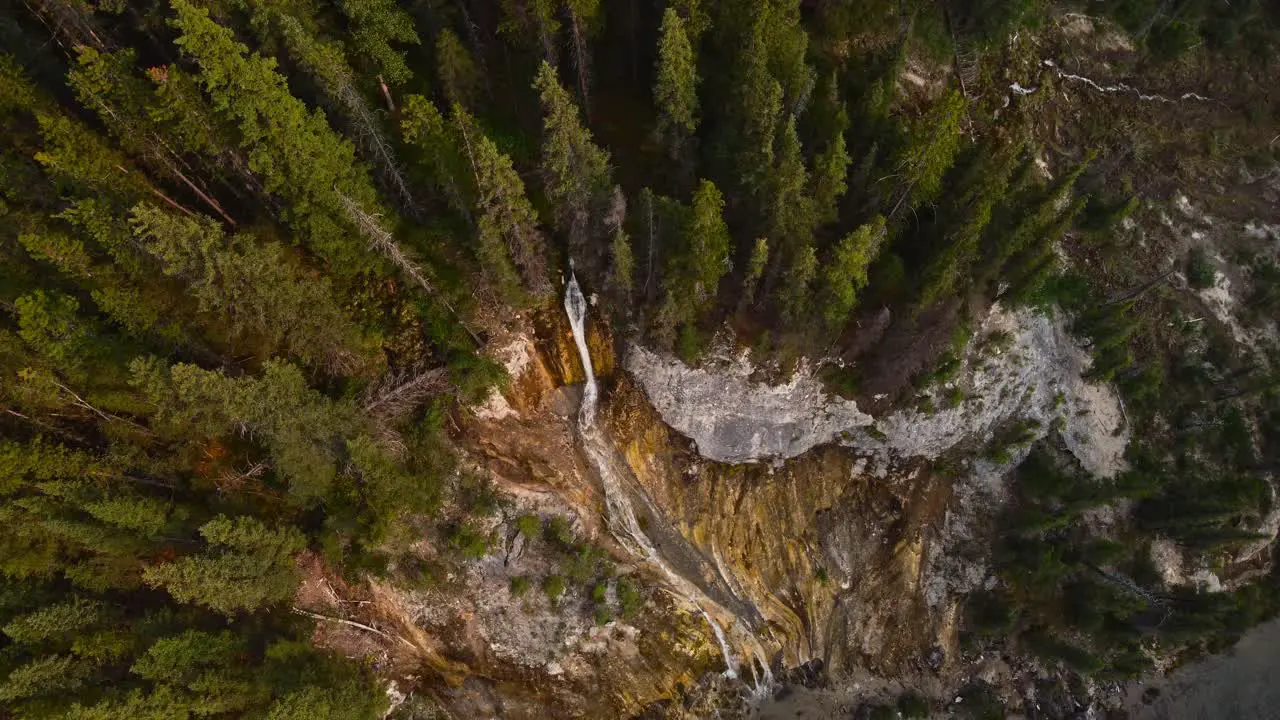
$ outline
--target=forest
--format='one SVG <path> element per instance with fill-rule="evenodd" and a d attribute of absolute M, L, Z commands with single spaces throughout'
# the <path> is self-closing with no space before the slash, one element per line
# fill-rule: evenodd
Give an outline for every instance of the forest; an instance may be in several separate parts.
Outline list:
<path fill-rule="evenodd" d="M 304 554 L 350 576 L 382 573 L 414 537 L 430 537 L 464 564 L 492 541 L 473 533 L 466 514 L 491 512 L 485 489 L 458 469 L 454 416 L 508 381 L 485 344 L 512 314 L 555 307 L 570 265 L 616 332 L 696 364 L 717 333 L 729 332 L 786 372 L 802 357 L 848 357 L 823 375 L 833 392 L 862 400 L 884 393 L 900 403 L 947 379 L 977 313 L 994 303 L 1069 312 L 1094 357 L 1092 378 L 1119 386 L 1135 431 L 1130 471 L 1111 482 L 1085 477 L 1052 447 L 1037 447 L 1017 471 L 1017 497 L 995 534 L 1003 585 L 970 603 L 972 642 L 1010 642 L 1081 672 L 1132 676 L 1150 665 L 1142 648 L 1214 648 L 1280 608 L 1280 585 L 1270 572 L 1232 594 L 1158 593 L 1141 551 L 1157 533 L 1206 556 L 1256 540 L 1274 498 L 1267 478 L 1280 464 L 1280 375 L 1232 350 L 1221 334 L 1187 340 L 1167 328 L 1179 295 L 1145 282 L 1153 269 L 1115 240 L 1169 153 L 1139 154 L 1093 122 L 1064 140 L 1045 137 L 1033 94 L 996 117 L 963 68 L 968 57 L 1000 58 L 1012 36 L 1037 30 L 1065 10 L 1037 0 L 410 0 L 3 0 L 0 22 L 0 578 L 0 714 L 22 718 L 378 718 L 389 702 L 374 667 L 312 647 L 313 619 L 289 611 Z M 1275 74 L 1280 13 L 1263 0 L 1124 0 L 1099 11 L 1139 40 L 1146 68 L 1208 57 L 1241 73 Z M 1213 127 L 1228 148 L 1214 161 L 1272 163 L 1280 91 L 1243 89 Z M 1122 500 L 1133 510 L 1124 538 L 1096 538 L 1083 519 L 1090 509 Z M 1274 262 L 1256 257 L 1250 313 L 1274 317 L 1280 285 Z M 900 76 L 923 62 L 943 76 L 934 89 L 902 92 Z M 1213 284 L 1213 272 L 1195 255 L 1185 259 L 1189 281 Z M 1104 257 L 1096 275 L 1064 257 Z M 594 568 L 596 550 L 559 540 Z"/>

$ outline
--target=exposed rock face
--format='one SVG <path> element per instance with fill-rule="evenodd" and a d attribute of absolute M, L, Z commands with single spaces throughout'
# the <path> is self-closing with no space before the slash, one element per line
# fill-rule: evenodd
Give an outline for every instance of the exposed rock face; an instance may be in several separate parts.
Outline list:
<path fill-rule="evenodd" d="M 832 679 L 866 671 L 896 677 L 922 672 L 943 681 L 959 677 L 957 631 L 960 596 L 989 579 L 976 528 L 1004 502 L 1007 464 L 973 459 L 955 478 L 930 475 L 916 458 L 935 458 L 957 445 L 976 450 L 1015 420 L 1033 420 L 1034 435 L 1056 431 L 1085 467 L 1100 475 L 1117 471 L 1123 451 L 1122 411 L 1111 389 L 1081 380 L 1089 362 L 1058 318 L 996 309 L 983 322 L 963 354 L 955 380 L 926 392 L 937 411 L 899 410 L 876 421 L 849 401 L 828 395 L 811 369 L 803 368 L 785 385 L 755 382 L 745 357 L 696 370 L 636 346 L 629 351 L 626 374 L 616 374 L 608 336 L 597 321 L 588 321 L 586 340 L 601 381 L 598 438 L 625 476 L 640 527 L 683 579 L 677 584 L 611 538 L 606 494 L 575 423 L 581 398 L 569 385 L 584 377 L 568 324 L 555 314 L 541 315 L 495 340 L 491 354 L 508 368 L 513 382 L 462 419 L 469 470 L 489 479 L 505 498 L 507 510 L 482 530 L 502 539 L 500 548 L 469 564 L 450 592 L 399 588 L 399 600 L 413 624 L 439 643 L 443 656 L 466 667 L 465 682 L 439 690 L 439 699 L 462 716 L 536 717 L 542 711 L 565 717 L 631 716 L 681 697 L 680 687 L 729 688 L 725 697 L 745 697 L 745 687 L 718 676 L 725 663 L 707 621 L 681 597 L 678 585 L 698 585 L 724 630 L 745 682 L 757 675 L 753 658 L 783 670 L 819 659 Z M 557 571 L 555 561 L 513 529 L 520 513 L 575 517 L 578 531 L 612 552 L 621 569 L 656 591 L 636 621 L 595 626 L 583 588 L 554 603 L 535 593 L 518 598 L 509 588 L 512 576 L 538 578 Z"/>
<path fill-rule="evenodd" d="M 1099 477 L 1110 477 L 1123 468 L 1123 455 L 1128 438 L 1118 397 L 1112 388 L 1083 380 L 1091 360 L 1068 333 L 1062 317 L 1024 310 L 1013 312 L 994 306 L 965 351 L 957 379 L 929 392 L 936 406 L 950 404 L 929 414 L 912 409 L 892 413 L 876 424 L 885 439 L 859 437 L 857 445 L 892 452 L 898 455 L 934 458 L 965 441 L 988 442 L 1002 425 L 1013 420 L 1034 421 L 1035 436 L 1042 437 L 1056 427 L 1064 443 L 1087 471 Z M 946 397 L 954 395 L 959 401 L 952 403 Z"/>
<path fill-rule="evenodd" d="M 717 462 L 739 463 L 771 458 L 792 458 L 833 439 L 842 431 L 871 424 L 872 418 L 859 410 L 855 402 L 830 397 L 808 368 L 799 369 L 788 383 L 772 386 L 749 379 L 754 369 L 743 355 L 733 362 L 706 369 L 689 368 L 677 359 L 664 357 L 639 346 L 630 347 L 625 368 L 638 379 L 666 423 L 696 442 L 699 454 Z"/>
<path fill-rule="evenodd" d="M 921 558 L 931 543 L 928 527 L 938 522 L 946 504 L 947 485 L 909 469 L 878 478 L 863 471 L 857 452 L 831 443 L 777 464 L 730 465 L 700 462 L 627 378 L 620 378 L 611 391 L 607 413 L 603 418 L 638 482 L 665 518 L 715 564 L 715 573 L 764 618 L 760 639 L 788 668 L 819 658 L 836 675 L 858 664 L 896 672 L 907 668 L 937 644 L 951 644 L 947 613 L 930 614 L 923 595 Z"/>
<path fill-rule="evenodd" d="M 1061 318 L 1025 311 L 1009 312 L 995 305 L 965 350 L 957 379 L 928 393 L 935 411 L 901 410 L 877 420 L 858 410 L 856 403 L 829 396 L 812 372 L 802 367 L 787 384 L 772 386 L 751 381 L 752 366 L 744 356 L 735 363 L 696 369 L 633 345 L 627 356 L 627 366 L 666 423 L 694 441 L 701 456 L 724 463 L 795 457 L 817 445 L 833 441 L 880 455 L 883 460 L 916 457 L 932 459 L 965 441 L 989 441 L 997 429 L 1014 419 L 1038 422 L 1038 436 L 1044 436 L 1056 420 L 1064 442 L 1090 473 L 1108 478 L 1120 470 L 1127 439 L 1119 400 L 1110 388 L 1082 380 L 1090 359 L 1069 335 Z"/>

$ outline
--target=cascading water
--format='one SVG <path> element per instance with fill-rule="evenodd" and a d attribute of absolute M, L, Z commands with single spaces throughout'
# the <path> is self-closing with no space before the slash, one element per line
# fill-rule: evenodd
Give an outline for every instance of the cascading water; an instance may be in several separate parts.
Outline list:
<path fill-rule="evenodd" d="M 579 417 L 579 426 L 584 429 L 594 427 L 594 415 L 598 398 L 598 386 L 596 381 L 585 334 L 585 322 L 587 303 L 576 280 L 576 276 L 572 274 L 566 288 L 565 301 L 565 309 L 570 322 L 572 332 L 584 369 L 586 379 Z"/>
<path fill-rule="evenodd" d="M 719 645 L 726 665 L 725 677 L 738 678 L 738 665 L 722 627 L 705 608 L 713 603 L 696 585 L 685 578 L 667 562 L 641 527 L 623 480 L 627 471 L 615 448 L 606 440 L 594 421 L 599 392 L 586 339 L 585 326 L 587 303 L 572 272 L 566 287 L 564 305 L 586 377 L 578 425 L 583 448 L 595 466 L 602 483 L 610 531 L 629 552 L 644 559 L 662 572 L 674 592 L 692 604 L 709 624 Z M 771 691 L 773 680 L 763 649 L 755 637 L 747 632 L 745 640 L 751 646 L 753 658 L 752 669 L 756 679 L 755 696 L 762 699 Z M 756 660 L 763 670 L 756 675 Z"/>

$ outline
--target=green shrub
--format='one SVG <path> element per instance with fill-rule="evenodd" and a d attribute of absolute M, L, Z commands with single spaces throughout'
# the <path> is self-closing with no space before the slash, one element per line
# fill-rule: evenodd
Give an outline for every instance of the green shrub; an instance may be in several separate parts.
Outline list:
<path fill-rule="evenodd" d="M 474 560 L 483 557 L 489 551 L 491 537 L 467 523 L 463 523 L 456 526 L 450 534 L 449 541 L 450 545 L 466 559 Z"/>
<path fill-rule="evenodd" d="M 563 577 L 556 574 L 552 574 L 543 579 L 542 587 L 543 591 L 550 600 L 554 602 L 558 600 L 565 592 L 565 582 Z"/>
<path fill-rule="evenodd" d="M 1198 246 L 1189 251 L 1187 263 L 1187 277 L 1189 285 L 1194 289 L 1201 290 L 1212 287 L 1216 279 L 1216 272 L 1204 249 Z"/>
<path fill-rule="evenodd" d="M 604 604 L 597 604 L 594 610 L 594 618 L 597 625 L 604 625 L 612 621 L 613 617 L 612 612 L 608 606 Z"/>
<path fill-rule="evenodd" d="M 512 595 L 518 597 L 525 595 L 531 587 L 532 583 L 526 576 L 512 576 L 509 582 L 509 588 Z"/>
<path fill-rule="evenodd" d="M 571 554 L 564 564 L 565 575 L 573 582 L 579 585 L 585 585 L 602 573 L 608 574 L 604 550 L 589 544 L 584 544 Z"/>
<path fill-rule="evenodd" d="M 574 536 L 569 522 L 565 517 L 558 515 L 554 515 L 545 522 L 544 529 L 544 537 L 550 542 L 562 549 L 568 549 L 572 547 L 574 543 Z"/>
<path fill-rule="evenodd" d="M 968 619 L 974 631 L 986 635 L 1002 635 L 1006 633 L 1013 627 L 1016 617 L 1014 609 L 1005 598 L 998 594 L 991 592 L 983 591 L 971 595 L 968 600 Z"/>
<path fill-rule="evenodd" d="M 631 619 L 639 609 L 643 601 L 642 594 L 629 577 L 620 577 L 617 581 L 615 589 L 616 596 L 619 604 L 621 616 L 625 619 Z"/>
<path fill-rule="evenodd" d="M 930 710 L 930 704 L 927 698 L 919 694 L 913 692 L 909 692 L 902 695 L 898 698 L 897 705 L 900 716 L 906 720 L 921 720 L 928 717 Z"/>
<path fill-rule="evenodd" d="M 522 514 L 516 519 L 515 524 L 518 532 L 525 537 L 526 541 L 531 541 L 538 536 L 542 526 L 542 521 L 537 515 L 531 514 Z"/>

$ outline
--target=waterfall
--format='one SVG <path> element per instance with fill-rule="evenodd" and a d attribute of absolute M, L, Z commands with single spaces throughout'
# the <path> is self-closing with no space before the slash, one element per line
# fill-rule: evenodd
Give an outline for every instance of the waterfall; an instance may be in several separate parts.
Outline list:
<path fill-rule="evenodd" d="M 584 369 L 586 379 L 579 417 L 579 424 L 583 429 L 592 427 L 594 423 L 594 415 L 598 398 L 598 390 L 585 333 L 585 320 L 587 304 L 575 276 L 571 273 L 570 279 L 566 287 L 565 308 Z"/>
<path fill-rule="evenodd" d="M 578 427 L 583 449 L 597 470 L 604 492 L 608 526 L 611 533 L 628 551 L 652 564 L 665 575 L 673 592 L 693 605 L 710 626 L 719 645 L 726 667 L 724 677 L 737 678 L 739 664 L 732 651 L 724 630 L 704 606 L 715 605 L 696 585 L 685 578 L 668 563 L 641 527 L 624 482 L 630 471 L 621 457 L 594 422 L 599 392 L 586 339 L 585 326 L 587 304 L 575 276 L 571 273 L 565 292 L 564 305 L 586 377 L 578 421 Z M 753 656 L 752 669 L 756 681 L 753 696 L 761 700 L 772 690 L 773 678 L 764 652 L 757 638 L 748 631 L 741 630 L 739 623 L 733 628 L 751 648 Z M 763 671 L 755 673 L 757 660 Z M 647 498 L 642 498 L 655 510 Z"/>
<path fill-rule="evenodd" d="M 704 610 L 700 610 L 700 613 L 711 627 L 719 645 L 726 667 L 723 675 L 728 678 L 737 678 L 737 663 L 728 644 L 724 631 L 716 621 Z"/>

